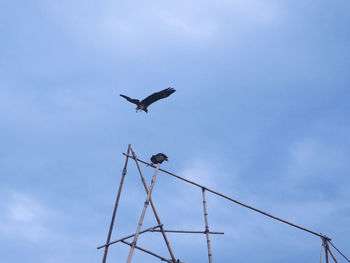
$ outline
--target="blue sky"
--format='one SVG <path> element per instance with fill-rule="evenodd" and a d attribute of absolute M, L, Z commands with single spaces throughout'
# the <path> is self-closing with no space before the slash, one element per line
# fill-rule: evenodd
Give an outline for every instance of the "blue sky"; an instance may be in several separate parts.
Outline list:
<path fill-rule="evenodd" d="M 2 12 L 0 19 L 1 38 L 0 47 L 0 133 L 1 137 L 0 160 L 0 228 L 1 262 L 55 263 L 62 262 L 101 262 L 103 251 L 95 248 L 105 242 L 124 159 L 121 154 L 130 142 L 139 158 L 149 160 L 152 154 L 163 152 L 169 156 L 169 162 L 162 165 L 166 169 L 280 217 L 332 237 L 335 244 L 349 257 L 350 213 L 350 182 L 349 178 L 350 130 L 349 114 L 350 54 L 349 1 L 258 1 L 254 0 L 182 1 L 12 1 L 3 0 L 0 4 Z M 209 223 L 212 231 L 223 231 L 226 235 L 212 236 L 213 260 L 219 262 L 318 262 L 320 253 L 320 239 L 208 194 Z M 200 190 L 161 173 L 154 188 L 153 198 L 165 228 L 201 230 L 204 226 Z M 130 163 L 112 240 L 135 232 L 145 197 L 134 163 Z M 203 262 L 207 261 L 205 236 L 168 235 L 176 257 L 186 262 Z M 139 99 L 170 86 L 178 91 L 171 96 L 151 106 L 148 113 L 135 113 L 134 106 L 119 98 L 120 93 Z M 140 237 L 139 244 L 164 256 L 169 256 L 158 234 L 145 234 Z M 118 243 L 110 248 L 109 262 L 126 261 L 128 247 Z M 136 252 L 133 262 L 155 262 L 152 257 Z M 143 227 L 155 226 L 156 222 L 149 210 Z M 150 182 L 153 170 L 142 166 L 146 179 Z"/>

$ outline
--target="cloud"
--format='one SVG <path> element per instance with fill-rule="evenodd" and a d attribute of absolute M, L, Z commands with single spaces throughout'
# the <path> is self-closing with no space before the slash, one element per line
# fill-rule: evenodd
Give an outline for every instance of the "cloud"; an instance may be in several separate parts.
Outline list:
<path fill-rule="evenodd" d="M 39 204 L 28 197 L 22 194 L 15 193 L 11 201 L 8 205 L 8 212 L 9 218 L 15 221 L 28 222 L 34 221 L 34 220 L 38 219 L 43 212 L 42 208 Z"/>
<path fill-rule="evenodd" d="M 161 147 L 172 157 L 166 167 L 177 167 L 177 174 L 275 215 L 319 231 L 337 230 L 345 241 L 349 206 L 348 161 L 346 115 L 347 105 L 344 101 L 345 84 L 336 80 L 346 80 L 343 74 L 344 55 L 336 59 L 333 49 L 342 55 L 344 45 L 324 31 L 324 16 L 315 17 L 323 23 L 314 23 L 307 13 L 324 14 L 325 8 L 303 9 L 304 4 L 251 0 L 185 1 L 108 1 L 93 2 L 41 1 L 40 5 L 15 6 L 7 21 L 15 38 L 9 37 L 5 74 L 10 83 L 2 92 L 0 111 L 6 147 L 2 147 L 4 183 L 20 188 L 1 195 L 0 234 L 6 252 L 16 248 L 19 240 L 32 252 L 30 244 L 54 247 L 49 257 L 64 257 L 64 261 L 94 261 L 95 246 L 105 239 L 116 193 L 114 185 L 118 166 L 120 145 L 130 142 L 147 155 Z M 214 255 L 223 262 L 233 260 L 221 258 L 239 256 L 231 251 L 233 246 L 240 252 L 243 244 L 247 251 L 260 248 L 258 255 L 284 255 L 284 260 L 295 255 L 293 247 L 277 254 L 271 251 L 287 238 L 290 244 L 310 245 L 294 235 L 294 229 L 208 193 L 209 224 L 212 230 L 224 231 L 226 236 L 213 237 Z M 153 196 L 160 217 L 168 229 L 204 229 L 201 189 L 178 180 L 159 175 Z M 135 176 L 127 176 L 118 214 L 116 235 L 134 233 L 146 194 L 135 170 Z M 132 96 L 145 94 L 169 83 L 179 90 L 176 99 L 155 105 L 151 115 L 136 114 L 111 91 L 120 88 Z M 335 121 L 318 123 L 322 130 L 311 127 L 314 120 L 334 110 L 340 125 L 332 130 Z M 194 241 L 179 234 L 174 245 L 187 246 L 186 255 L 195 256 Z M 149 207 L 144 227 L 155 224 Z M 332 28 L 342 28 L 336 20 L 345 20 L 340 16 L 331 19 Z M 47 262 L 21 254 L 29 262 Z M 287 12 L 298 13 L 291 20 Z M 205 250 L 205 236 L 198 236 L 201 240 Z M 218 156 L 209 156 L 208 152 L 216 152 Z M 167 104 L 169 111 L 160 110 Z M 34 192 L 22 192 L 20 187 Z M 145 178 L 150 182 L 152 172 Z M 220 252 L 220 246 L 228 249 Z M 17 256 L 8 252 L 9 257 Z"/>
<path fill-rule="evenodd" d="M 155 47 L 168 42 L 171 46 L 175 43 L 198 43 L 202 45 L 206 42 L 216 41 L 219 34 L 227 36 L 228 26 L 230 34 L 235 35 L 235 41 L 243 36 L 238 33 L 243 25 L 252 25 L 260 27 L 264 25 L 273 25 L 282 18 L 281 7 L 268 1 L 249 1 L 237 0 L 235 1 L 218 1 L 214 3 L 209 1 L 192 1 L 168 2 L 164 3 L 156 1 L 152 2 L 133 1 L 125 3 L 107 1 L 88 6 L 78 1 L 79 13 L 70 1 L 51 2 L 47 8 L 57 22 L 72 34 L 71 37 L 87 46 L 114 49 L 123 47 L 142 50 L 147 46 Z"/>
<path fill-rule="evenodd" d="M 319 198 L 327 200 L 341 200 L 341 196 L 344 192 L 342 189 L 349 187 L 349 183 L 346 179 L 347 176 L 345 172 L 350 168 L 347 161 L 347 150 L 343 145 L 339 145 L 330 141 L 324 141 L 314 138 L 303 138 L 290 145 L 289 154 L 289 160 L 286 165 L 284 174 L 281 178 L 281 182 L 287 193 L 291 194 L 296 191 L 298 191 L 303 195 L 309 195 L 309 198 Z M 343 182 L 340 184 L 337 182 Z"/>
<path fill-rule="evenodd" d="M 63 85 L 54 87 L 50 86 L 44 89 L 34 86 L 28 89 L 24 89 L 21 82 L 17 83 L 13 83 L 2 81 L 3 86 L 2 93 L 0 100 L 0 121 L 6 129 L 15 129 L 20 132 L 27 131 L 31 132 L 33 131 L 41 133 L 46 132 L 44 136 L 55 134 L 70 133 L 75 130 L 79 130 L 83 127 L 95 127 L 97 123 L 106 122 L 101 116 L 105 116 L 109 114 L 114 97 L 106 97 L 112 92 L 107 89 L 100 89 L 96 90 L 95 87 L 89 87 L 89 84 L 83 87 L 70 85 L 69 87 Z"/>
<path fill-rule="evenodd" d="M 188 166 L 185 168 L 181 174 L 181 176 L 187 179 L 201 184 L 205 186 L 212 187 L 216 185 L 215 174 L 218 173 L 219 169 L 213 165 L 212 164 L 210 160 L 198 159 L 190 162 Z"/>
<path fill-rule="evenodd" d="M 289 173 L 293 175 L 293 177 L 316 176 L 320 175 L 316 172 L 329 171 L 334 168 L 339 168 L 345 164 L 346 159 L 341 149 L 334 148 L 334 145 L 327 145 L 321 142 L 311 138 L 309 139 L 305 139 L 297 142 L 292 145 L 290 151 L 291 162 L 289 166 Z M 332 176 L 329 173 L 328 176 Z"/>
<path fill-rule="evenodd" d="M 37 242 L 42 240 L 48 238 L 48 234 L 49 230 L 45 222 L 50 214 L 49 210 L 43 207 L 39 202 L 34 199 L 29 195 L 18 192 L 12 192 L 8 200 L 6 205 L 4 204 L 2 205 L 5 212 L 0 218 L 0 232 L 4 235 L 13 237 L 14 236 L 24 239 L 31 242 Z"/>
<path fill-rule="evenodd" d="M 283 11 L 282 7 L 273 1 L 262 1 L 250 0 L 246 1 L 238 0 L 233 1 L 225 0 L 221 0 L 220 3 L 229 7 L 226 10 L 234 15 L 239 17 L 249 23 L 266 24 L 271 24 L 281 20 Z"/>

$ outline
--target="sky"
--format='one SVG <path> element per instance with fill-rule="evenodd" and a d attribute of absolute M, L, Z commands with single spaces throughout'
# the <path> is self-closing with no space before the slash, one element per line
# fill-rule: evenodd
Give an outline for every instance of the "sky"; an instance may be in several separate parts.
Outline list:
<path fill-rule="evenodd" d="M 95 249 L 105 243 L 125 159 L 123 154 L 130 143 L 139 158 L 148 161 L 153 154 L 163 151 L 170 159 L 160 167 L 252 206 L 332 238 L 333 243 L 349 258 L 350 214 L 350 124 L 349 120 L 350 48 L 350 3 L 344 0 L 326 1 L 223 0 L 211 1 L 134 1 L 2 0 L 0 22 L 1 37 L 0 46 L 0 259 L 5 263 L 102 262 L 103 250 Z M 320 238 L 258 214 L 207 192 L 208 219 L 211 231 L 223 231 L 224 235 L 211 235 L 213 262 L 319 262 L 322 242 Z M 205 230 L 200 189 L 164 174 L 159 172 L 152 196 L 164 229 Z M 117 214 L 112 240 L 134 233 L 146 198 L 134 161 L 130 160 Z M 208 261 L 205 235 L 167 234 L 175 257 L 186 263 Z M 176 93 L 150 106 L 148 114 L 135 111 L 135 107 L 118 95 L 123 94 L 140 99 L 168 87 L 176 88 Z M 169 258 L 164 242 L 158 233 L 140 234 L 138 245 Z M 129 247 L 119 243 L 110 247 L 107 262 L 126 262 Z M 149 263 L 159 260 L 136 250 L 132 262 Z M 158 225 L 149 208 L 142 228 Z M 154 170 L 142 164 L 141 168 L 149 185 Z M 345 261 L 333 250 L 339 262 Z"/>

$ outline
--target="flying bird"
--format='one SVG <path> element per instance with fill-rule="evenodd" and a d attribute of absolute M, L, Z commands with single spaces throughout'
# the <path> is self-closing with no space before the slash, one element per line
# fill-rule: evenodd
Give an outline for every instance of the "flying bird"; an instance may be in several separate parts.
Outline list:
<path fill-rule="evenodd" d="M 154 164 L 156 164 L 160 163 L 160 164 L 164 161 L 168 161 L 168 157 L 164 154 L 163 153 L 159 153 L 155 155 L 154 154 L 151 158 L 151 162 Z"/>
<path fill-rule="evenodd" d="M 141 101 L 140 101 L 137 99 L 133 99 L 127 96 L 120 94 L 120 96 L 124 98 L 130 102 L 137 105 L 136 110 L 136 112 L 142 110 L 148 113 L 148 111 L 147 107 L 153 103 L 161 99 L 165 98 L 169 96 L 177 90 L 174 89 L 169 87 L 169 88 L 163 90 L 152 94 Z"/>

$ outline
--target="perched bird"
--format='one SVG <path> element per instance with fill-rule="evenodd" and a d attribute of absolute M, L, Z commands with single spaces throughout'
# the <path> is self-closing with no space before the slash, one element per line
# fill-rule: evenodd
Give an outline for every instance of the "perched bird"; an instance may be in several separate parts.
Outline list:
<path fill-rule="evenodd" d="M 142 110 L 148 113 L 148 111 L 147 107 L 153 103 L 161 99 L 165 98 L 169 96 L 177 90 L 174 89 L 169 87 L 169 88 L 163 90 L 158 92 L 154 93 L 141 101 L 140 101 L 137 99 L 133 99 L 127 96 L 120 94 L 120 96 L 124 98 L 130 102 L 135 104 L 137 105 L 136 110 L 136 112 Z"/>
<path fill-rule="evenodd" d="M 168 157 L 164 154 L 163 153 L 159 153 L 155 155 L 154 154 L 151 158 L 151 162 L 154 164 L 156 164 L 160 163 L 160 164 L 164 161 L 168 161 Z"/>

